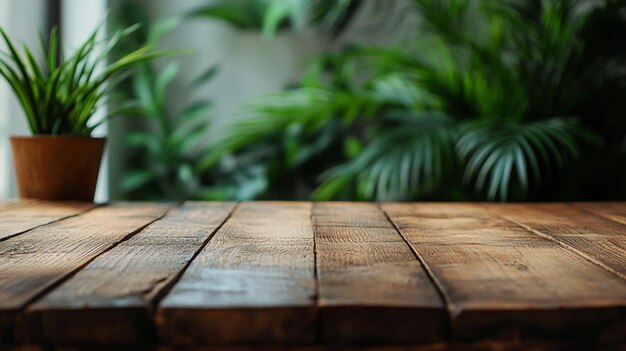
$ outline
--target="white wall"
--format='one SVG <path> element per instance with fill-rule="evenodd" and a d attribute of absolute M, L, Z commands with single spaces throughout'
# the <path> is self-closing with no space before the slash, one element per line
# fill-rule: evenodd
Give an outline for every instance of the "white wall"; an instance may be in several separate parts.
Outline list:
<path fill-rule="evenodd" d="M 0 198 L 8 197 L 11 195 L 9 191 L 10 175 L 10 162 L 8 158 L 9 152 L 7 139 L 9 130 L 9 125 L 7 120 L 8 112 L 8 89 L 6 83 L 2 82 L 0 85 Z M 3 28 L 8 28 L 7 24 L 9 17 L 8 0 L 0 0 L 0 26 Z M 4 49 L 4 46 L 0 46 L 0 49 Z"/>
<path fill-rule="evenodd" d="M 0 198 L 15 197 L 17 194 L 15 184 L 9 140 L 9 135 L 29 135 L 29 131 L 25 117 L 20 106 L 6 82 L 2 79 L 0 83 Z M 0 25 L 14 41 L 23 43 L 34 49 L 38 49 L 38 34 L 45 25 L 45 10 L 46 0 L 0 0 Z M 5 46 L 0 43 L 0 48 L 4 50 Z"/>

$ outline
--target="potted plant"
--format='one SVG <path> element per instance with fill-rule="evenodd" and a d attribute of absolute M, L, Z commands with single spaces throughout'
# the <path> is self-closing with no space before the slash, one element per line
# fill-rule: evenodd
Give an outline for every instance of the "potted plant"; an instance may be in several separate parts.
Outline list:
<path fill-rule="evenodd" d="M 110 100 L 111 90 L 118 84 L 133 65 L 165 55 L 163 51 L 153 51 L 148 47 L 142 47 L 118 59 L 109 61 L 112 50 L 121 39 L 135 30 L 137 25 L 116 32 L 103 40 L 97 39 L 98 29 L 71 55 L 64 57 L 61 53 L 57 29 L 52 29 L 47 44 L 41 39 L 41 59 L 37 60 L 28 46 L 19 52 L 4 30 L 0 29 L 0 33 L 6 46 L 6 51 L 0 50 L 0 74 L 8 83 L 21 105 L 33 136 L 21 137 L 13 136 L 11 141 L 20 197 L 52 200 L 73 200 L 92 201 L 105 142 L 105 138 L 91 137 L 92 131 L 109 117 L 132 113 L 134 107 L 120 103 L 120 107 L 99 121 L 94 121 L 93 115 L 98 107 Z"/>

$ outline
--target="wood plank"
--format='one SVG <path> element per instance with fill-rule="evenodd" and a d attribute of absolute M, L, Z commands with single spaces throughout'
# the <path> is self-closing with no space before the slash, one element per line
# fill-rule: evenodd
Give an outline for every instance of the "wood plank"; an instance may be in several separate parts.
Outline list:
<path fill-rule="evenodd" d="M 157 317 L 158 338 L 163 345 L 178 346 L 231 344 L 291 344 L 312 342 L 315 337 L 315 314 L 314 239 L 311 222 L 311 203 L 252 202 L 240 204 L 231 216 L 192 263 L 180 280 L 159 306 Z"/>
<path fill-rule="evenodd" d="M 38 201 L 31 199 L 2 199 L 4 200 L 0 200 L 0 211 L 13 208 L 27 206 L 35 203 Z"/>
<path fill-rule="evenodd" d="M 0 340 L 7 343 L 14 341 L 16 319 L 19 311 L 35 298 L 59 282 L 65 277 L 78 270 L 92 259 L 163 215 L 168 208 L 164 205 L 144 204 L 116 204 L 108 207 L 97 208 L 80 216 L 37 228 L 21 235 L 0 242 L 0 309 Z"/>
<path fill-rule="evenodd" d="M 153 351 L 452 351 L 518 351 L 522 350 L 545 351 L 584 350 L 591 350 L 622 351 L 625 347 L 618 347 L 607 349 L 600 349 L 592 343 L 583 343 L 573 340 L 545 341 L 536 341 L 519 341 L 511 342 L 491 341 L 467 343 L 455 343 L 451 345 L 447 343 L 430 343 L 411 345 L 336 345 L 280 346 L 224 346 L 170 347 L 158 346 Z M 86 347 L 82 348 L 71 348 L 48 346 L 20 346 L 2 351 L 110 351 L 111 348 Z M 127 350 L 116 348 L 115 351 L 125 351 Z M 139 351 L 136 349 L 126 349 L 130 351 Z"/>
<path fill-rule="evenodd" d="M 438 292 L 420 263 L 377 205 L 365 203 L 316 203 L 313 208 L 313 218 L 315 233 L 318 282 L 322 337 L 324 343 L 338 344 L 353 343 L 370 345 L 374 343 L 403 344 L 446 339 L 447 313 Z M 377 227 L 363 227 L 362 223 L 373 223 L 374 219 Z"/>
<path fill-rule="evenodd" d="M 607 349 L 600 349 L 592 343 L 583 343 L 574 340 L 540 341 L 533 340 L 529 341 L 502 342 L 500 341 L 483 341 L 468 343 L 457 343 L 452 344 L 444 342 L 433 342 L 408 345 L 323 345 L 323 344 L 307 346 L 268 346 L 264 347 L 252 346 L 241 346 L 194 347 L 175 348 L 171 347 L 158 347 L 156 351 L 524 351 L 528 350 L 533 351 L 550 351 L 589 350 L 622 351 L 623 347 L 619 347 Z M 14 351 L 52 351 L 48 349 L 44 350 L 39 349 L 33 350 L 11 350 Z M 57 350 L 60 351 L 79 351 L 77 350 Z"/>
<path fill-rule="evenodd" d="M 558 241 L 577 252 L 586 258 L 604 267 L 619 276 L 626 279 L 626 227 L 622 224 L 601 217 L 580 208 L 565 204 L 551 203 L 553 204 L 540 204 L 524 205 L 518 204 L 494 205 L 488 206 L 497 214 L 524 227 Z"/>
<path fill-rule="evenodd" d="M 285 346 L 227 346 L 197 347 L 186 347 L 182 348 L 162 347 L 158 347 L 156 351 L 450 351 L 449 345 L 444 343 L 428 343 L 430 344 L 410 345 L 395 345 L 391 346 L 379 345 L 372 346 L 368 345 L 358 345 L 354 346 L 346 345 L 337 346 L 329 345 L 313 345 L 295 346 L 291 345 Z M 483 347 L 479 349 L 459 349 L 459 351 L 484 351 L 490 349 Z M 11 350 L 14 351 L 50 351 L 48 350 Z M 61 350 L 64 351 L 71 351 L 69 350 Z"/>
<path fill-rule="evenodd" d="M 446 295 L 453 325 L 454 340 L 487 340 L 494 339 L 511 341 L 544 339 L 549 340 L 563 339 L 599 342 L 614 345 L 625 340 L 626 332 L 626 282 L 554 241 L 537 235 L 496 215 L 485 208 L 474 204 L 386 204 L 382 207 L 428 266 Z"/>
<path fill-rule="evenodd" d="M 345 226 L 352 227 L 390 228 L 391 225 L 385 215 L 377 206 L 370 203 L 348 202 L 327 202 L 319 206 L 314 206 L 314 215 L 312 219 L 315 226 L 326 226 L 341 227 Z"/>
<path fill-rule="evenodd" d="M 626 202 L 582 202 L 578 203 L 574 203 L 575 206 L 582 208 L 595 214 L 613 221 L 626 225 Z"/>
<path fill-rule="evenodd" d="M 139 347 L 151 344 L 154 340 L 153 320 L 152 311 L 159 297 L 163 295 L 192 259 L 229 215 L 235 203 L 202 203 L 188 202 L 182 207 L 172 210 L 163 218 L 151 224 L 139 233 L 99 256 L 74 276 L 32 305 L 27 308 L 24 325 L 28 342 L 61 345 L 135 345 Z"/>
<path fill-rule="evenodd" d="M 0 212 L 0 241 L 10 237 L 24 232 L 30 229 L 76 215 L 92 209 L 96 206 L 92 203 L 70 202 L 50 202 L 27 200 L 15 202 L 2 208 Z"/>
<path fill-rule="evenodd" d="M 340 348 L 330 345 L 276 346 L 222 346 L 172 347 L 160 346 L 147 350 L 162 351 L 450 351 L 449 345 L 442 343 L 435 344 L 417 345 L 386 346 L 382 345 L 374 346 L 361 345 L 355 346 L 341 346 Z M 49 346 L 42 347 L 38 346 L 26 345 L 28 346 L 20 346 L 3 351 L 111 351 L 111 348 L 100 348 L 92 346 L 83 348 L 69 348 Z M 483 346 L 479 348 L 466 349 L 466 347 L 457 351 L 474 351 L 497 350 L 507 350 L 501 347 L 499 348 L 490 348 Z M 123 349 L 115 348 L 114 351 L 145 351 L 142 349 Z M 539 348 L 535 348 L 535 350 L 547 351 L 553 349 Z M 564 350 L 562 348 L 557 350 Z"/>

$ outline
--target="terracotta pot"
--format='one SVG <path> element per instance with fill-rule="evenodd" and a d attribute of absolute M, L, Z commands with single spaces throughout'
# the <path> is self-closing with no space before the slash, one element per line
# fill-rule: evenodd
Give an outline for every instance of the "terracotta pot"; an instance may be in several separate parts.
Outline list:
<path fill-rule="evenodd" d="M 68 136 L 33 136 L 31 137 L 11 137 L 13 156 L 20 197 L 49 200 L 68 200 L 93 201 L 97 178 L 106 138 L 99 138 Z"/>

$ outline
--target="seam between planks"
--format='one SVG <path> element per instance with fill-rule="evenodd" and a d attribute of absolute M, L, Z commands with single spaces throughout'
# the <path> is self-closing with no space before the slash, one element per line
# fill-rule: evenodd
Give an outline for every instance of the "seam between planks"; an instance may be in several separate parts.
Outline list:
<path fill-rule="evenodd" d="M 314 224 L 314 210 L 317 205 L 318 204 L 312 201 L 310 211 L 310 222 L 313 235 L 314 266 L 314 289 L 315 287 L 314 295 L 312 298 L 315 311 L 316 320 L 315 325 L 315 339 L 316 343 L 321 343 L 323 339 L 323 328 L 321 315 L 320 300 L 320 288 L 318 272 L 318 261 L 317 238 L 316 240 L 317 233 L 317 229 L 318 225 Z"/>
<path fill-rule="evenodd" d="M 580 256 L 584 259 L 592 263 L 626 281 L 626 275 L 623 274 L 617 271 L 580 250 L 550 235 L 543 233 L 515 220 L 511 219 L 492 211 L 488 207 L 484 207 L 488 212 L 500 218 L 526 230 L 538 236 L 549 240 L 558 244 L 564 248 Z"/>
<path fill-rule="evenodd" d="M 568 203 L 567 205 L 583 211 L 595 216 L 596 217 L 600 217 L 605 220 L 607 220 L 613 223 L 616 223 L 620 225 L 626 225 L 626 222 L 623 222 L 617 219 L 611 217 L 601 212 L 594 209 L 572 203 Z"/>
<path fill-rule="evenodd" d="M 71 278 L 103 254 L 115 248 L 121 243 L 126 241 L 142 231 L 147 227 L 165 217 L 171 210 L 180 206 L 180 203 L 167 209 L 164 213 L 145 224 L 130 232 L 120 240 L 113 244 L 73 270 L 64 275 L 27 301 L 19 309 L 16 326 L 17 334 L 17 341 L 21 343 L 25 340 L 24 311 L 33 303 L 49 293 Z M 93 208 L 103 207 L 99 205 Z"/>
<path fill-rule="evenodd" d="M 400 229 L 391 218 L 389 214 L 378 203 L 377 205 L 378 209 L 384 214 L 386 218 L 411 251 L 420 264 L 435 287 L 443 303 L 448 315 L 448 336 L 451 343 L 454 339 L 455 327 L 455 320 L 460 311 L 457 311 L 442 283 L 439 280 L 423 258 L 421 256 L 413 246 L 402 233 Z"/>
<path fill-rule="evenodd" d="M 56 219 L 46 223 L 40 224 L 30 228 L 10 235 L 2 238 L 0 238 L 0 243 L 12 238 L 16 237 L 16 236 L 24 234 L 36 229 L 50 225 L 82 215 L 95 209 L 102 207 L 104 205 L 98 204 L 98 205 L 80 212 Z M 22 206 L 25 207 L 31 207 L 35 205 L 33 205 Z"/>
<path fill-rule="evenodd" d="M 220 223 L 210 234 L 207 238 L 194 253 L 187 263 L 183 267 L 174 277 L 161 291 L 156 294 L 153 302 L 148 306 L 151 308 L 150 313 L 152 312 L 153 326 L 156 326 L 155 319 L 154 320 L 156 310 L 161 301 L 171 290 L 180 280 L 191 264 L 204 249 L 213 238 L 216 234 L 223 226 L 232 216 L 239 206 L 241 202 L 237 202 L 225 217 Z M 183 202 L 181 206 L 185 203 Z"/>

